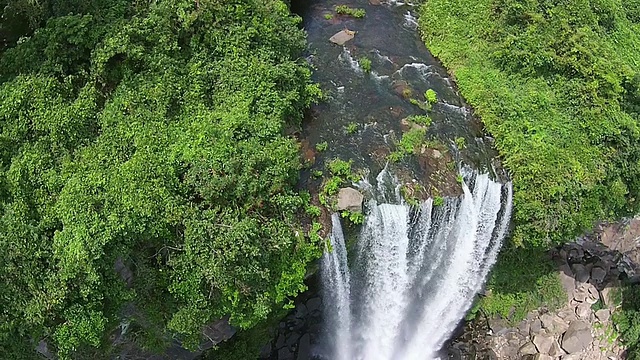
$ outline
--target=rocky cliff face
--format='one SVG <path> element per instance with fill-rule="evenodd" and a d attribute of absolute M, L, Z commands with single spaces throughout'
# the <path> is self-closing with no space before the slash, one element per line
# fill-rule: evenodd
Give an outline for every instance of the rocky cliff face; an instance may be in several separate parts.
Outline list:
<path fill-rule="evenodd" d="M 556 312 L 541 308 L 529 313 L 527 317 L 515 326 L 509 327 L 504 320 L 498 318 L 478 320 L 466 325 L 462 334 L 449 345 L 449 357 L 455 359 L 529 359 L 534 360 L 625 359 L 625 349 L 617 338 L 610 316 L 620 304 L 617 295 L 622 278 L 636 283 L 640 273 L 640 250 L 637 245 L 640 240 L 640 217 L 611 224 L 600 224 L 594 233 L 549 252 L 557 267 L 558 275 L 567 294 L 567 303 Z"/>

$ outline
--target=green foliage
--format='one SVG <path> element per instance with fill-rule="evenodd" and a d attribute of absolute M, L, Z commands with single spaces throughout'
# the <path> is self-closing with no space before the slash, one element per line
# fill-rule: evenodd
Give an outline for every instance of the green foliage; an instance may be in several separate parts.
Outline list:
<path fill-rule="evenodd" d="M 431 125 L 432 121 L 428 116 L 424 115 L 412 115 L 407 118 L 407 120 L 416 124 L 428 127 Z"/>
<path fill-rule="evenodd" d="M 433 206 L 443 206 L 445 202 L 444 198 L 440 196 L 435 196 L 433 199 Z"/>
<path fill-rule="evenodd" d="M 318 143 L 315 147 L 318 152 L 322 152 L 326 151 L 328 147 L 328 143 L 325 141 L 324 142 Z"/>
<path fill-rule="evenodd" d="M 371 72 L 372 67 L 372 63 L 371 60 L 365 57 L 361 57 L 359 60 L 359 64 L 365 73 L 367 73 Z"/>
<path fill-rule="evenodd" d="M 332 175 L 345 178 L 351 175 L 352 167 L 352 160 L 347 161 L 337 158 L 332 160 L 327 163 L 327 167 L 329 171 Z"/>
<path fill-rule="evenodd" d="M 640 25 L 633 20 L 637 2 L 618 2 L 606 0 L 591 0 L 579 2 L 563 2 L 503 0 L 431 0 L 422 6 L 420 21 L 424 39 L 429 48 L 455 75 L 461 94 L 467 99 L 495 139 L 504 164 L 514 176 L 514 229 L 512 241 L 518 244 L 543 246 L 568 240 L 600 219 L 615 217 L 638 210 L 640 187 L 640 134 L 637 91 L 640 66 Z"/>
<path fill-rule="evenodd" d="M 345 128 L 346 132 L 351 135 L 356 133 L 358 129 L 358 125 L 355 123 L 354 122 L 350 122 Z"/>
<path fill-rule="evenodd" d="M 276 304 L 285 304 L 303 289 L 307 265 L 320 256 L 320 242 L 302 233 L 298 218 L 305 210 L 306 200 L 294 191 L 300 165 L 297 144 L 283 134 L 286 126 L 300 124 L 304 109 L 321 94 L 310 82 L 310 71 L 299 57 L 305 47 L 305 35 L 283 1 L 234 0 L 230 2 L 171 0 L 158 2 L 94 1 L 50 1 L 37 32 L 3 52 L 0 58 L 0 245 L 4 250 L 0 265 L 0 358 L 29 358 L 35 342 L 46 337 L 59 358 L 93 358 L 118 324 L 124 304 L 130 303 L 138 310 L 130 320 L 135 337 L 148 346 L 161 347 L 164 339 L 178 338 L 185 344 L 198 345 L 203 325 L 229 314 L 234 325 L 247 329 L 268 316 Z M 117 260 L 136 274 L 130 289 L 113 269 Z"/>
<path fill-rule="evenodd" d="M 323 171 L 319 170 L 315 170 L 314 172 L 313 170 L 312 176 L 315 178 L 321 178 L 323 175 Z"/>
<path fill-rule="evenodd" d="M 318 218 L 321 214 L 321 209 L 318 207 L 314 205 L 307 205 L 305 209 L 306 214 L 312 217 Z"/>
<path fill-rule="evenodd" d="M 351 16 L 355 18 L 364 18 L 366 14 L 366 13 L 365 9 L 359 8 L 352 8 L 346 5 L 339 5 L 335 7 L 336 14 L 337 13 L 342 15 L 346 15 Z"/>
<path fill-rule="evenodd" d="M 325 19 L 328 20 L 332 20 L 333 18 L 333 14 L 329 13 L 326 13 L 324 16 Z"/>
<path fill-rule="evenodd" d="M 456 147 L 460 150 L 464 149 L 466 146 L 466 141 L 464 137 L 456 137 L 454 140 Z"/>
<path fill-rule="evenodd" d="M 364 215 L 362 212 L 356 211 L 348 211 L 346 210 L 341 213 L 342 218 L 346 218 L 354 225 L 359 225 L 363 223 L 364 221 Z"/>
<path fill-rule="evenodd" d="M 323 191 L 326 195 L 331 196 L 335 195 L 338 193 L 341 186 L 343 182 L 342 178 L 338 176 L 333 176 L 335 177 L 332 177 L 324 184 Z"/>
<path fill-rule="evenodd" d="M 389 155 L 388 159 L 391 161 L 399 161 L 404 157 L 408 155 L 414 154 L 417 148 L 424 143 L 425 138 L 426 134 L 426 129 L 420 128 L 418 129 L 412 129 L 405 133 L 403 135 L 401 139 L 397 144 L 397 149 Z"/>
<path fill-rule="evenodd" d="M 431 104 L 431 105 L 436 103 L 437 101 L 437 94 L 433 89 L 429 89 L 425 92 L 424 96 L 427 102 L 427 103 Z"/>
<path fill-rule="evenodd" d="M 636 285 L 626 285 L 621 292 L 621 306 L 613 312 L 612 319 L 618 330 L 623 343 L 628 350 L 628 359 L 636 360 L 640 359 L 640 286 Z"/>
<path fill-rule="evenodd" d="M 481 298 L 478 306 L 487 316 L 500 316 L 512 323 L 516 323 L 523 319 L 529 311 L 544 306 L 552 311 L 561 307 L 566 303 L 567 296 L 560 282 L 554 264 L 550 259 L 545 249 L 516 247 L 508 245 L 501 252 L 497 262 L 490 275 L 487 286 L 491 290 L 487 296 Z"/>

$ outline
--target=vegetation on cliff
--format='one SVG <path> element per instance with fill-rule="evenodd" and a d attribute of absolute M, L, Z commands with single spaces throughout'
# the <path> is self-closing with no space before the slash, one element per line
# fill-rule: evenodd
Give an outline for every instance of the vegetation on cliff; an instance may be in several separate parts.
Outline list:
<path fill-rule="evenodd" d="M 306 237 L 299 220 L 306 200 L 293 191 L 300 166 L 296 141 L 283 135 L 285 126 L 298 125 L 304 109 L 319 95 L 306 66 L 299 58 L 306 39 L 285 4 L 278 0 L 170 0 L 154 2 L 116 0 L 19 2 L 0 0 L 5 13 L 0 31 L 0 230 L 0 310 L 0 358 L 28 358 L 42 338 L 60 358 L 95 358 L 108 353 L 109 333 L 120 323 L 124 304 L 128 304 L 129 336 L 145 348 L 161 349 L 175 335 L 188 347 L 198 345 L 203 324 L 230 314 L 232 323 L 245 329 L 264 319 L 276 304 L 281 304 L 305 288 L 302 282 L 308 263 L 319 256 L 318 239 Z M 8 18 L 30 19 L 31 28 L 10 36 Z M 129 287 L 121 277 L 132 275 Z"/>
<path fill-rule="evenodd" d="M 515 309 L 536 307 L 543 302 L 543 289 L 557 288 L 557 282 L 546 276 L 551 270 L 541 265 L 528 267 L 534 258 L 544 263 L 544 256 L 536 256 L 552 244 L 571 240 L 580 232 L 590 228 L 596 220 L 613 218 L 638 211 L 640 204 L 640 42 L 640 2 L 633 0 L 582 0 L 578 1 L 510 0 L 428 0 L 422 8 L 420 21 L 424 39 L 428 47 L 455 76 L 461 92 L 482 119 L 488 132 L 494 136 L 505 166 L 511 171 L 514 184 L 514 229 L 511 243 L 503 253 L 489 284 L 493 294 L 484 303 L 484 310 L 509 314 Z M 523 272 L 524 267 L 533 271 Z"/>

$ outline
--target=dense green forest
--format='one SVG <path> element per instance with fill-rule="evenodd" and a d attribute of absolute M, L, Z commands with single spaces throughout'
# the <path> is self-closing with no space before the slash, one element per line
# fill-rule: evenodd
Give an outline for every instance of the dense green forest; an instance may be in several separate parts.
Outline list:
<path fill-rule="evenodd" d="M 427 46 L 455 76 L 462 95 L 470 102 L 495 140 L 505 165 L 512 174 L 514 186 L 514 229 L 511 243 L 503 251 L 488 283 L 492 294 L 482 300 L 480 306 L 486 313 L 522 316 L 531 308 L 567 301 L 545 252 L 550 246 L 571 240 L 581 232 L 590 229 L 597 220 L 610 219 L 637 212 L 640 205 L 640 0 L 429 0 L 422 6 L 420 24 Z M 633 306 L 626 307 L 616 315 L 626 338 L 638 349 L 640 318 L 637 314 L 638 298 L 629 296 Z"/>
<path fill-rule="evenodd" d="M 130 338 L 144 348 L 159 350 L 174 336 L 191 348 L 199 343 L 202 325 L 227 315 L 240 328 L 249 328 L 304 289 L 303 281 L 308 263 L 319 256 L 318 236 L 309 236 L 299 221 L 309 198 L 294 192 L 300 169 L 298 145 L 284 130 L 299 125 L 304 109 L 319 96 L 318 88 L 310 83 L 310 71 L 299 57 L 305 45 L 305 35 L 285 4 L 278 0 L 44 0 L 38 1 L 0 0 L 0 9 L 4 9 L 0 30 L 0 246 L 0 359 L 25 359 L 35 355 L 34 346 L 43 338 L 61 358 L 95 358 L 108 353 L 109 335 L 120 322 L 123 308 L 127 304 Z"/>

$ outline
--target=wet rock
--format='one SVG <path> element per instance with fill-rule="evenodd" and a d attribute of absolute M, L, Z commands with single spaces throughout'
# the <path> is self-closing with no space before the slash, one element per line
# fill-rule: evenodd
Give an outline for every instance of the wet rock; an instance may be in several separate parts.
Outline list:
<path fill-rule="evenodd" d="M 286 338 L 285 339 L 285 335 L 281 333 L 278 337 L 276 341 L 276 346 L 275 344 L 276 349 L 280 349 L 280 348 L 284 347 Z"/>
<path fill-rule="evenodd" d="M 300 338 L 300 334 L 299 334 L 296 332 L 291 332 L 287 337 L 286 341 L 286 345 L 291 348 L 295 344 L 296 344 L 299 338 Z"/>
<path fill-rule="evenodd" d="M 607 272 L 601 267 L 594 267 L 591 271 L 591 279 L 596 282 L 595 283 L 599 284 L 603 283 L 604 280 L 607 274 Z"/>
<path fill-rule="evenodd" d="M 286 347 L 282 347 L 278 352 L 278 360 L 294 360 L 294 354 Z"/>
<path fill-rule="evenodd" d="M 315 297 L 310 299 L 306 302 L 306 304 L 307 310 L 311 313 L 316 312 L 314 311 L 319 311 L 321 307 L 322 301 L 319 297 Z"/>
<path fill-rule="evenodd" d="M 308 311 L 306 306 L 303 304 L 298 304 L 296 307 L 296 317 L 299 318 L 303 318 L 307 315 Z"/>
<path fill-rule="evenodd" d="M 341 211 L 346 210 L 356 212 L 362 211 L 362 203 L 364 198 L 362 194 L 357 190 L 350 187 L 345 188 L 340 188 L 338 195 L 337 210 Z"/>
<path fill-rule="evenodd" d="M 338 45 L 343 45 L 347 42 L 353 39 L 355 35 L 355 31 L 347 30 L 349 29 L 345 29 L 333 35 L 329 40 L 330 41 Z"/>
<path fill-rule="evenodd" d="M 310 338 L 309 334 L 304 334 L 300 339 L 299 343 L 298 344 L 298 349 L 297 360 L 309 360 L 310 358 Z"/>
<path fill-rule="evenodd" d="M 583 321 L 578 320 L 571 323 L 568 329 L 565 333 L 562 340 L 562 347 L 568 354 L 579 352 L 585 349 L 590 345 L 593 340 L 590 327 L 588 323 Z"/>
<path fill-rule="evenodd" d="M 380 0 L 369 0 L 369 4 L 374 6 L 378 6 L 382 4 L 382 1 Z"/>

